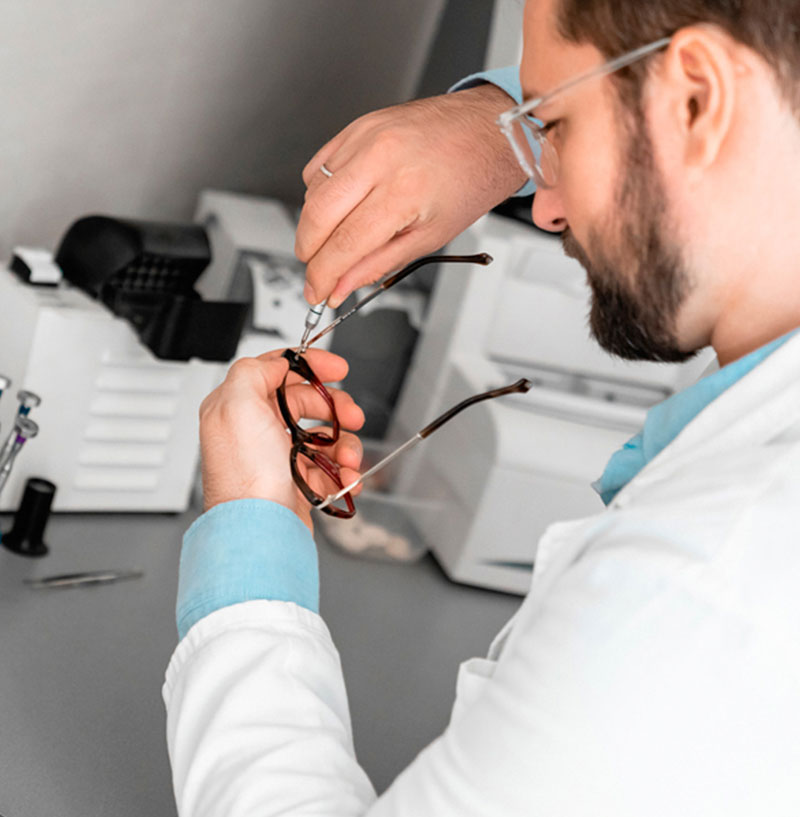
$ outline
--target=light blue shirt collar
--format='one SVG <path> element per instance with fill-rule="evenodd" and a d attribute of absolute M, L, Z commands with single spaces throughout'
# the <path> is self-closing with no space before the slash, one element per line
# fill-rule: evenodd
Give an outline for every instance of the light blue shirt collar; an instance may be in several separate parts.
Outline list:
<path fill-rule="evenodd" d="M 799 330 L 793 331 L 771 342 L 740 359 L 703 378 L 688 388 L 671 396 L 648 411 L 642 431 L 628 441 L 610 459 L 601 477 L 593 485 L 605 504 L 609 504 L 620 490 L 651 460 L 676 438 L 686 425 L 723 392 L 754 368 Z"/>

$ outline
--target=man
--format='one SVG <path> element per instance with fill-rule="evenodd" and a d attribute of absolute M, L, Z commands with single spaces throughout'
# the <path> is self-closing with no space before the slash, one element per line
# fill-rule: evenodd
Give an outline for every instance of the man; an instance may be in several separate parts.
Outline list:
<path fill-rule="evenodd" d="M 613 458 L 599 485 L 608 508 L 597 516 L 552 526 L 539 543 L 531 592 L 486 659 L 463 665 L 451 725 L 377 801 L 353 754 L 346 700 L 336 653 L 316 608 L 309 514 L 287 474 L 288 437 L 272 403 L 287 364 L 275 354 L 237 365 L 201 411 L 206 513 L 186 535 L 178 622 L 184 635 L 168 670 L 165 694 L 176 794 L 181 814 L 472 815 L 790 815 L 800 810 L 800 695 L 800 547 L 800 335 L 800 235 L 793 224 L 800 207 L 800 6 L 797 2 L 681 0 L 528 0 L 520 84 L 538 121 L 509 128 L 522 167 L 489 125 L 509 101 L 497 87 L 476 88 L 361 119 L 322 149 L 305 170 L 309 191 L 298 235 L 298 253 L 308 261 L 309 299 L 340 301 L 348 290 L 445 241 L 530 177 L 539 183 L 533 217 L 540 226 L 563 233 L 566 248 L 584 263 L 593 293 L 592 328 L 602 344 L 625 357 L 678 360 L 711 343 L 723 368 L 650 412 L 643 433 Z M 328 416 L 307 386 L 291 385 L 294 410 L 315 418 Z M 341 377 L 345 363 L 320 351 L 310 362 L 323 380 Z M 335 453 L 349 476 L 359 467 L 358 442 L 346 435 Z M 356 431 L 363 415 L 341 392 L 335 397 L 344 426 Z M 243 568 L 224 564 L 231 550 Z M 621 56 L 627 67 L 601 66 Z M 553 94 L 572 79 L 595 74 Z"/>

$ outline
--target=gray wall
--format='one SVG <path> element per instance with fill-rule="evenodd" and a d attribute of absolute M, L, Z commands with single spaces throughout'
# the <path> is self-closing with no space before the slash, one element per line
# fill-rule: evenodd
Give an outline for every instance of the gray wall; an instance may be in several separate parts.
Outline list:
<path fill-rule="evenodd" d="M 85 0 L 4 0 L 0 60 L 0 155 L 4 164 L 0 192 L 0 260 L 15 243 L 53 248 L 68 225 L 80 214 L 102 212 L 158 219 L 190 218 L 199 190 L 209 186 L 301 200 L 300 168 L 319 146 L 359 113 L 414 97 L 445 0 Z"/>

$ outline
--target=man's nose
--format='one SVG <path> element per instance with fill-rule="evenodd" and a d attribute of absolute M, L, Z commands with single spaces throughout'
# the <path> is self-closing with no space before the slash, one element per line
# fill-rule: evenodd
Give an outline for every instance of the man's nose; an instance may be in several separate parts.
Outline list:
<path fill-rule="evenodd" d="M 534 196 L 532 210 L 532 218 L 537 227 L 546 231 L 559 233 L 566 229 L 568 225 L 567 220 L 564 214 L 560 196 L 557 188 L 538 188 Z"/>

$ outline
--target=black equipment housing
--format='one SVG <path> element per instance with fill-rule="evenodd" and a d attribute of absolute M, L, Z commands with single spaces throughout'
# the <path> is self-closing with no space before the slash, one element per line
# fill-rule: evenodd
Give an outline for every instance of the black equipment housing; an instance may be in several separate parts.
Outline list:
<path fill-rule="evenodd" d="M 66 280 L 102 302 L 114 314 L 125 319 L 133 326 L 142 342 L 158 359 L 184 361 L 195 357 L 209 361 L 227 362 L 234 357 L 249 308 L 247 303 L 205 302 L 193 287 L 212 257 L 208 236 L 201 225 L 138 221 L 95 215 L 81 218 L 70 227 L 62 239 L 55 258 Z"/>

